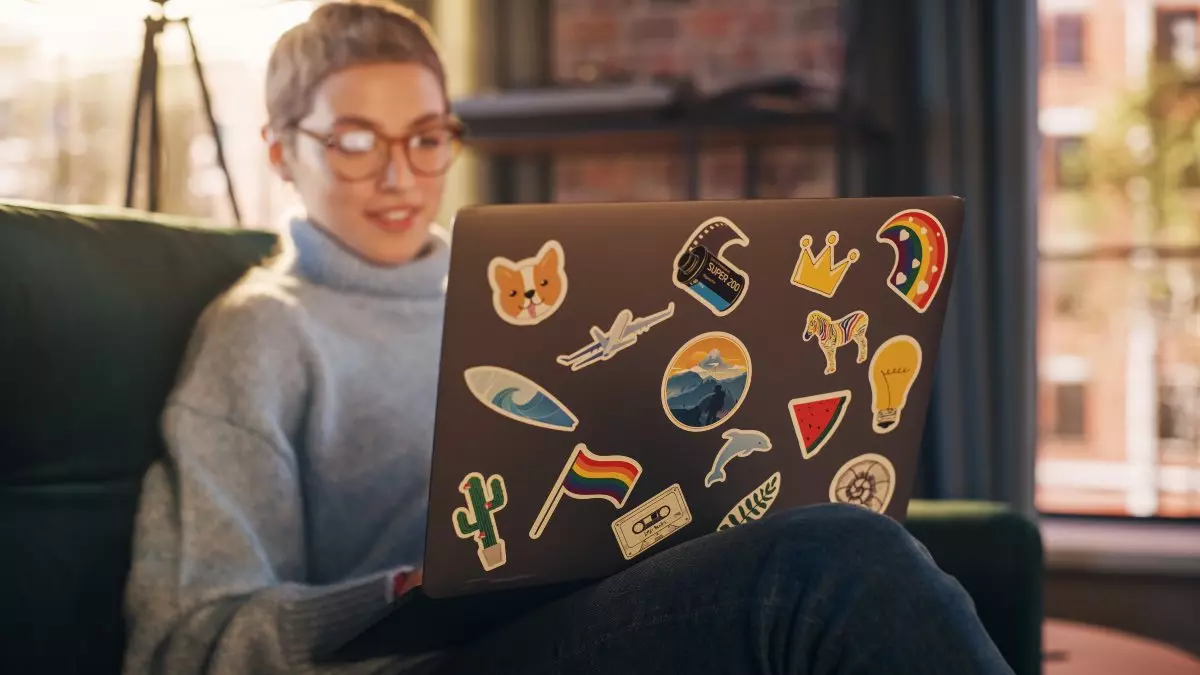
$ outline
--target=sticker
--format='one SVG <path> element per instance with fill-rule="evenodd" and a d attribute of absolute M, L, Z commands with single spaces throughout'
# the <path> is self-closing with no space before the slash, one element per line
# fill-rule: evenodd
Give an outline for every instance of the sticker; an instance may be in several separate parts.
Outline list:
<path fill-rule="evenodd" d="M 496 475 L 491 476 L 485 484 L 483 476 L 478 472 L 473 472 L 466 475 L 458 490 L 466 497 L 467 506 L 454 509 L 452 519 L 457 536 L 464 539 L 474 538 L 478 548 L 477 553 L 484 570 L 489 571 L 505 564 L 507 560 L 505 542 L 498 534 L 495 521 L 495 513 L 507 506 L 507 492 L 503 477 Z"/>
<path fill-rule="evenodd" d="M 845 258 L 835 264 L 834 259 L 834 247 L 839 240 L 839 234 L 835 231 L 830 231 L 825 238 L 826 245 L 818 256 L 814 258 L 812 250 L 813 237 L 809 235 L 802 236 L 800 240 L 801 252 L 790 281 L 794 285 L 806 289 L 828 298 L 832 298 L 850 267 L 861 256 L 857 248 L 851 248 Z"/>
<path fill-rule="evenodd" d="M 852 393 L 849 389 L 793 399 L 788 403 L 789 414 L 800 445 L 803 457 L 809 459 L 816 455 L 832 437 L 842 422 L 852 398 Z"/>
<path fill-rule="evenodd" d="M 748 246 L 751 240 L 731 221 L 722 217 L 714 217 L 701 224 L 680 251 L 675 262 L 673 281 L 675 286 L 689 293 L 717 316 L 725 316 L 736 309 L 748 289 L 749 275 L 725 258 L 725 251 L 730 245 Z"/>
<path fill-rule="evenodd" d="M 568 280 L 565 268 L 565 255 L 559 242 L 551 239 L 543 245 L 536 256 L 515 262 L 503 257 L 497 257 L 491 260 L 488 267 L 488 280 L 493 292 L 493 306 L 499 317 L 508 323 L 519 326 L 536 325 L 555 313 L 565 299 L 568 288 Z"/>
<path fill-rule="evenodd" d="M 876 433 L 882 434 L 891 432 L 898 426 L 909 392 L 922 364 L 922 352 L 919 343 L 911 336 L 901 335 L 891 338 L 879 346 L 871 360 L 869 371 L 872 396 L 872 427 Z"/>
<path fill-rule="evenodd" d="M 868 353 L 867 332 L 869 321 L 867 314 L 861 310 L 854 311 L 837 320 L 818 310 L 814 310 L 809 313 L 802 338 L 806 342 L 815 336 L 826 360 L 825 375 L 836 372 L 836 350 L 853 342 L 857 345 L 856 363 L 863 363 L 867 358 Z"/>
<path fill-rule="evenodd" d="M 895 252 L 895 265 L 887 280 L 887 284 L 917 312 L 924 313 L 935 298 L 944 277 L 948 256 L 948 241 L 943 226 L 935 216 L 923 210 L 911 209 L 895 214 L 881 227 L 876 237 L 877 241 L 891 245 Z"/>
<path fill-rule="evenodd" d="M 738 526 L 763 517 L 777 498 L 782 475 L 778 471 L 772 475 L 757 488 L 743 498 L 722 520 L 717 529 L 719 531 Z"/>
<path fill-rule="evenodd" d="M 708 332 L 695 337 L 683 345 L 671 359 L 664 374 L 661 393 L 662 403 L 668 418 L 678 427 L 687 431 L 698 432 L 714 428 L 727 421 L 737 410 L 745 398 L 751 382 L 751 361 L 746 347 L 738 338 L 724 332 Z"/>
<path fill-rule="evenodd" d="M 539 538 L 564 495 L 579 499 L 604 499 L 617 508 L 622 508 L 642 472 L 642 467 L 636 460 L 622 455 L 597 455 L 588 450 L 585 444 L 579 443 L 575 448 L 565 465 L 554 487 L 549 494 L 529 533 L 531 540 Z"/>
<path fill-rule="evenodd" d="M 619 312 L 608 331 L 604 331 L 594 325 L 590 330 L 592 342 L 571 354 L 558 356 L 556 360 L 560 365 L 569 366 L 573 372 L 599 362 L 610 359 L 617 353 L 635 344 L 639 335 L 648 331 L 656 325 L 673 317 L 676 305 L 671 301 L 666 309 L 645 317 L 635 318 L 631 310 L 625 308 Z"/>
<path fill-rule="evenodd" d="M 579 421 L 569 409 L 545 389 L 518 373 L 497 366 L 479 366 L 467 369 L 463 374 L 468 387 L 474 396 L 492 410 L 508 418 L 537 427 L 563 431 L 573 431 Z"/>
<path fill-rule="evenodd" d="M 679 484 L 673 484 L 649 500 L 620 517 L 612 523 L 612 528 L 624 558 L 629 560 L 644 552 L 691 522 L 692 516 Z"/>
<path fill-rule="evenodd" d="M 839 469 L 830 485 L 829 496 L 831 502 L 853 504 L 867 508 L 881 514 L 886 510 L 894 491 L 895 469 L 888 459 L 878 454 L 865 454 L 848 461 Z"/>
<path fill-rule="evenodd" d="M 763 432 L 751 430 L 729 429 L 723 433 L 721 437 L 726 440 L 714 459 L 711 470 L 705 478 L 705 487 L 709 487 L 718 482 L 722 482 L 726 480 L 725 466 L 735 458 L 746 457 L 755 452 L 766 452 L 772 448 L 770 440 Z"/>

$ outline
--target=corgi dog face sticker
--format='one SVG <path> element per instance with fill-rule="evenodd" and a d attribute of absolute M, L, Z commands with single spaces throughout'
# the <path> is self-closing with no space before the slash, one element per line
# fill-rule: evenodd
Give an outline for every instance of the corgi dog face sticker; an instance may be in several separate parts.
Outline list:
<path fill-rule="evenodd" d="M 527 326 L 538 324 L 556 312 L 565 299 L 568 287 L 564 252 L 559 242 L 551 239 L 543 245 L 536 256 L 515 262 L 503 257 L 496 257 L 489 263 L 488 278 L 493 294 L 493 306 L 501 319 L 512 325 Z"/>

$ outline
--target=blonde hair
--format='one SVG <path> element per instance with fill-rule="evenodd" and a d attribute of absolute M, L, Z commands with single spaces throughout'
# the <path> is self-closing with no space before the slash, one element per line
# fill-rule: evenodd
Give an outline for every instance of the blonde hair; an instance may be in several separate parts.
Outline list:
<path fill-rule="evenodd" d="M 445 72 L 436 40 L 428 23 L 413 11 L 392 0 L 336 0 L 318 6 L 307 20 L 285 32 L 274 45 L 266 70 L 266 103 L 269 126 L 278 132 L 298 123 L 311 111 L 314 91 L 325 78 L 338 71 L 355 66 L 383 62 L 408 62 L 423 65 L 433 72 L 446 92 Z"/>

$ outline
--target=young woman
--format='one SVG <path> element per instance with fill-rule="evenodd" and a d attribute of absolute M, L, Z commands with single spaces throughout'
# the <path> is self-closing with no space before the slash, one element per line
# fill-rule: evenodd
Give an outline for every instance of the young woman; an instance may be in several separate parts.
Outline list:
<path fill-rule="evenodd" d="M 374 623 L 419 580 L 434 413 L 433 400 L 449 243 L 433 224 L 460 129 L 450 114 L 441 61 L 425 23 L 395 5 L 360 0 L 327 3 L 280 39 L 269 62 L 266 92 L 269 121 L 264 133 L 274 169 L 301 195 L 308 217 L 292 222 L 290 257 L 252 272 L 210 307 L 201 320 L 163 422 L 168 454 L 145 477 L 127 597 L 130 630 L 125 672 L 133 674 L 344 672 L 549 673 L 1011 673 L 981 627 L 968 597 L 894 521 L 857 507 L 836 505 L 799 509 L 673 547 L 610 578 L 432 653 L 402 653 L 357 663 L 325 663 L 329 650 Z"/>

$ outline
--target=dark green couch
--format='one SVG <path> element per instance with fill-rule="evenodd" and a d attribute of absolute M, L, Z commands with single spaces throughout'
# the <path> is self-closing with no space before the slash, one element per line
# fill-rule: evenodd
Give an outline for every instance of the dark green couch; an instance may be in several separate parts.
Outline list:
<path fill-rule="evenodd" d="M 127 212 L 61 208 L 0 202 L 0 547 L 0 673 L 118 673 L 123 645 L 122 591 L 129 562 L 131 527 L 143 470 L 163 450 L 157 421 L 194 322 L 204 305 L 276 246 L 273 234 L 249 231 L 217 231 L 177 219 Z M 1019 675 L 1040 672 L 1042 556 L 1038 531 L 1031 523 L 998 506 L 986 504 L 915 502 L 910 511 L 909 530 L 926 544 L 939 564 L 963 583 L 974 599 L 984 624 Z"/>

